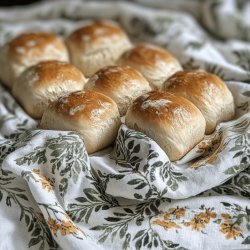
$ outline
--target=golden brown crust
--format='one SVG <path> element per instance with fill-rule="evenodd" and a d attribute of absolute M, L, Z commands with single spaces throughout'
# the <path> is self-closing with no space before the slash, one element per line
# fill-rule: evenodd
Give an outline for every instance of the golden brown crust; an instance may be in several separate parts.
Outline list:
<path fill-rule="evenodd" d="M 160 147 L 165 151 L 171 161 L 177 160 L 184 156 L 188 151 L 204 137 L 205 127 L 205 120 L 198 108 L 196 106 L 186 99 L 168 92 L 153 91 L 139 97 L 139 98 L 135 100 L 128 110 L 125 117 L 125 123 L 129 128 L 141 131 L 157 142 Z"/>
<path fill-rule="evenodd" d="M 184 70 L 176 73 L 165 82 L 164 85 L 163 89 L 169 91 L 173 91 L 174 93 L 178 93 L 184 91 L 188 91 L 188 93 L 192 93 L 192 95 L 197 95 L 201 97 L 204 96 L 208 97 L 213 98 L 219 93 L 219 97 L 227 88 L 224 82 L 217 76 L 213 74 L 207 72 L 201 71 L 188 70 Z"/>
<path fill-rule="evenodd" d="M 203 115 L 206 121 L 206 134 L 209 134 L 213 132 L 219 122 L 227 121 L 233 118 L 235 112 L 234 109 L 234 104 L 233 97 L 230 91 L 225 84 L 220 78 L 213 74 L 207 72 L 201 71 L 184 70 L 176 73 L 163 84 L 163 90 L 171 91 L 176 94 L 184 97 L 191 101 L 195 105 L 199 108 Z"/>
<path fill-rule="evenodd" d="M 17 59 L 22 58 L 29 55 L 29 53 L 32 53 L 32 56 L 39 56 L 47 46 L 50 46 L 56 49 L 65 51 L 65 47 L 64 45 L 61 41 L 55 34 L 48 32 L 44 32 L 40 31 L 42 32 L 36 32 L 24 33 L 19 35 L 13 39 L 8 43 L 9 48 L 8 53 L 9 53 L 9 57 L 13 59 Z"/>
<path fill-rule="evenodd" d="M 115 65 L 117 60 L 124 51 L 131 47 L 131 44 L 128 37 L 124 31 L 116 24 L 112 22 L 104 21 L 94 21 L 87 24 L 70 34 L 66 40 L 66 43 L 72 63 L 78 67 L 86 76 L 90 77 L 97 71 L 105 66 L 111 65 Z"/>
<path fill-rule="evenodd" d="M 110 98 L 98 92 L 92 91 L 79 91 L 71 93 L 68 95 L 60 98 L 56 101 L 51 104 L 50 106 L 57 114 L 65 116 L 74 119 L 79 120 L 79 117 L 83 117 L 89 120 L 95 120 L 95 118 L 101 119 L 105 119 L 105 118 L 110 116 L 110 112 L 116 107 L 116 103 Z"/>
<path fill-rule="evenodd" d="M 176 59 L 168 52 L 167 51 L 152 45 L 146 44 L 140 44 L 129 50 L 123 53 L 122 57 L 121 55 L 121 60 L 127 60 L 133 63 L 134 63 L 151 67 L 155 67 L 158 63 L 162 61 L 169 62 L 176 61 Z"/>
<path fill-rule="evenodd" d="M 139 72 L 132 68 L 128 66 L 107 66 L 98 71 L 89 81 L 94 80 L 94 89 L 107 92 L 105 91 L 116 91 L 117 88 L 127 87 L 129 88 L 131 84 L 131 81 L 137 81 L 141 84 L 145 83 L 145 85 L 148 85 L 148 82 L 146 80 Z"/>
<path fill-rule="evenodd" d="M 104 21 L 94 21 L 74 31 L 67 39 L 67 41 L 69 41 L 74 44 L 81 45 L 84 49 L 84 45 L 87 44 L 95 43 L 99 41 L 104 39 L 108 39 L 115 36 L 118 36 L 118 41 L 120 36 L 126 36 L 126 34 L 122 29 L 122 28 L 117 25 L 110 22 Z"/>
<path fill-rule="evenodd" d="M 38 88 L 46 85 L 50 85 L 52 83 L 51 82 L 59 84 L 62 82 L 69 81 L 73 81 L 82 85 L 82 81 L 84 80 L 84 77 L 81 71 L 73 65 L 65 62 L 55 61 L 57 60 L 53 60 L 49 61 L 44 61 L 39 63 L 31 68 L 36 75 L 37 81 L 34 82 L 33 86 Z"/>
<path fill-rule="evenodd" d="M 189 101 L 183 97 L 174 95 L 173 93 L 157 91 L 152 91 L 148 93 L 141 96 L 135 100 L 130 108 L 132 112 L 139 115 L 143 119 L 152 121 L 158 123 L 168 123 L 170 124 L 178 118 L 178 125 L 182 126 L 186 122 L 192 120 L 197 113 L 197 108 Z M 189 115 L 192 114 L 192 117 Z"/>

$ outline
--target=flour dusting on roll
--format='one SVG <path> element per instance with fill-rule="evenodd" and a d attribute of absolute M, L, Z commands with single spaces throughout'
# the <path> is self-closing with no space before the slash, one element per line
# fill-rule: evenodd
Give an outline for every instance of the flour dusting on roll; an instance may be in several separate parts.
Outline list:
<path fill-rule="evenodd" d="M 181 96 L 177 96 L 171 93 L 156 91 L 152 91 L 137 98 L 128 109 L 125 118 L 125 124 L 130 128 L 144 133 L 157 142 L 160 147 L 165 151 L 171 161 L 175 161 L 180 159 L 198 143 L 203 139 L 205 131 L 205 119 L 197 107 L 189 101 Z"/>
<path fill-rule="evenodd" d="M 203 71 L 185 70 L 176 73 L 163 84 L 163 90 L 170 91 L 174 93 L 182 96 L 186 98 L 196 105 L 199 108 L 206 120 L 206 134 L 212 133 L 215 129 L 218 123 L 230 120 L 234 117 L 235 111 L 234 102 L 233 97 L 230 91 L 224 82 L 217 76 L 213 74 Z"/>
<path fill-rule="evenodd" d="M 40 127 L 44 129 L 55 130 L 60 130 L 77 131 L 81 136 L 85 144 L 88 153 L 93 153 L 102 149 L 110 145 L 115 140 L 121 123 L 117 105 L 112 99 L 100 93 L 93 91 L 78 91 L 65 96 L 50 104 L 43 114 L 40 124 Z"/>
<path fill-rule="evenodd" d="M 34 118 L 41 118 L 45 108 L 47 107 L 50 102 L 55 101 L 59 97 L 71 92 L 82 90 L 86 81 L 86 80 L 82 72 L 73 65 L 65 62 L 56 61 L 44 61 L 30 67 L 23 72 L 18 78 L 15 82 L 12 91 L 13 96 L 16 98 L 30 116 Z"/>
<path fill-rule="evenodd" d="M 123 29 L 116 23 L 111 21 L 106 21 L 94 21 L 90 22 L 76 30 L 66 39 L 66 43 L 69 50 L 71 61 L 74 64 L 87 76 L 89 77 L 95 73 L 98 70 L 105 66 L 115 64 L 115 62 L 124 51 L 131 47 L 131 44 L 127 35 Z"/>
<path fill-rule="evenodd" d="M 51 60 L 68 61 L 68 53 L 66 48 L 62 41 L 53 33 L 40 31 L 41 32 L 34 32 L 24 33 L 19 35 L 8 42 L 5 46 L 1 48 L 0 53 L 0 77 L 4 84 L 10 88 L 11 88 L 17 78 L 25 69 L 42 61 Z"/>
<path fill-rule="evenodd" d="M 134 99 L 135 100 L 138 96 L 150 91 L 151 89 L 148 82 L 139 72 L 132 68 L 128 66 L 108 66 L 103 68 L 94 74 L 89 80 L 85 86 L 85 89 L 88 89 L 100 92 L 110 97 L 117 103 L 119 111 L 121 116 L 125 115 L 128 108 Z"/>
<path fill-rule="evenodd" d="M 169 52 L 159 47 L 153 45 L 147 44 L 140 44 L 125 52 L 121 56 L 118 61 L 118 64 L 124 65 L 128 65 L 134 68 L 143 74 L 144 76 L 149 82 L 153 90 L 154 89 L 161 89 L 163 82 L 176 72 L 183 69 L 177 59 L 172 56 Z"/>

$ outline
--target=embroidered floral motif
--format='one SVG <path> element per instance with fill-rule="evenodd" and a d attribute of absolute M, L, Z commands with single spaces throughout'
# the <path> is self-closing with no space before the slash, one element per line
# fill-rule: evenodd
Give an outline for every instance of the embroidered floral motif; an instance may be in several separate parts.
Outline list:
<path fill-rule="evenodd" d="M 48 225 L 53 234 L 56 234 L 59 228 L 59 225 L 55 219 L 49 218 L 47 222 Z"/>
<path fill-rule="evenodd" d="M 213 164 L 217 159 L 219 153 L 221 153 L 225 146 L 225 144 L 223 138 L 221 138 L 221 134 L 220 132 L 216 134 L 211 138 L 207 139 L 206 141 L 202 141 L 198 146 L 198 150 L 197 153 L 199 153 L 203 154 L 203 159 L 195 161 L 190 167 L 196 169 L 207 164 Z"/>
<path fill-rule="evenodd" d="M 216 146 L 220 141 L 221 140 L 220 133 L 216 133 L 213 137 L 209 137 L 208 139 L 203 141 L 198 144 L 198 148 L 197 153 L 201 153 L 202 154 L 211 150 L 216 147 Z"/>
<path fill-rule="evenodd" d="M 231 219 L 231 216 L 229 214 L 225 213 L 221 214 L 221 217 L 226 220 Z"/>
<path fill-rule="evenodd" d="M 247 207 L 244 209 L 238 205 L 234 204 L 224 203 L 226 205 L 226 209 L 232 214 L 226 213 L 222 213 L 221 216 L 222 220 L 220 224 L 220 232 L 224 235 L 226 239 L 237 239 L 235 238 L 240 237 L 244 238 L 241 227 L 245 220 L 245 222 L 249 221 L 249 217 L 248 216 L 249 210 Z M 250 237 L 247 237 L 246 242 L 247 241 L 248 243 L 247 239 Z"/>
<path fill-rule="evenodd" d="M 233 222 L 232 220 L 227 220 L 221 224 L 220 227 L 220 233 L 221 231 L 224 235 L 225 234 L 226 239 L 236 238 L 237 237 L 241 236 L 241 231 L 240 227 L 236 226 Z"/>
<path fill-rule="evenodd" d="M 209 208 L 204 211 L 206 212 L 202 212 L 194 216 L 194 217 L 191 221 L 187 222 L 184 222 L 184 226 L 189 227 L 189 226 L 193 228 L 192 229 L 198 232 L 202 230 L 202 229 L 206 227 L 206 224 L 209 224 L 211 218 L 216 218 L 217 216 L 217 214 L 213 212 L 212 212 L 210 208 Z"/>
<path fill-rule="evenodd" d="M 186 211 L 184 210 L 186 209 L 182 208 L 176 207 L 178 208 L 170 208 L 169 211 L 171 214 L 175 215 L 176 219 L 180 219 L 181 217 L 185 216 Z"/>
<path fill-rule="evenodd" d="M 43 189 L 47 189 L 49 193 L 50 192 L 53 190 L 51 183 L 46 177 L 41 174 L 40 169 L 33 169 L 33 172 L 39 176 L 41 180 L 42 188 Z"/>
<path fill-rule="evenodd" d="M 180 229 L 181 227 L 181 225 L 179 225 L 174 221 L 173 220 L 179 219 L 184 216 L 185 216 L 185 208 L 181 208 L 177 207 L 175 208 L 169 208 L 167 213 L 165 213 L 161 211 L 160 214 L 163 215 L 163 220 L 157 219 L 152 222 L 152 224 L 156 224 L 163 227 L 165 229 L 169 229 L 173 228 Z"/>
<path fill-rule="evenodd" d="M 174 222 L 172 222 L 162 221 L 158 219 L 152 222 L 154 223 L 151 224 L 156 224 L 165 228 L 165 229 L 178 228 L 176 229 L 182 228 Z"/>
<path fill-rule="evenodd" d="M 49 227 L 53 234 L 56 234 L 59 230 L 61 234 L 61 235 L 65 236 L 66 235 L 76 233 L 80 230 L 81 231 L 78 227 L 74 225 L 72 221 L 66 221 L 62 220 L 60 225 L 55 219 L 51 218 L 49 218 L 47 222 L 49 226 Z"/>
<path fill-rule="evenodd" d="M 75 233 L 78 231 L 78 227 L 75 226 L 72 222 L 73 221 L 62 221 L 61 226 L 60 224 L 59 229 L 62 235 L 66 235 L 70 234 Z"/>

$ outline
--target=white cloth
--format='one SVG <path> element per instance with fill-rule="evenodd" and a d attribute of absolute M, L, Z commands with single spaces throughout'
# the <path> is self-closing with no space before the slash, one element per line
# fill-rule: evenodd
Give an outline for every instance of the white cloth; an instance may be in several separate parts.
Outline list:
<path fill-rule="evenodd" d="M 184 67 L 201 68 L 219 75 L 225 80 L 234 97 L 236 109 L 236 116 L 234 120 L 219 124 L 213 134 L 208 136 L 182 159 L 171 163 L 166 155 L 156 143 L 141 133 L 133 131 L 122 125 L 113 147 L 92 155 L 87 154 L 83 143 L 77 133 L 70 132 L 38 130 L 36 121 L 30 118 L 15 101 L 6 88 L 1 86 L 0 95 L 0 249 L 93 249 L 208 249 L 250 249 L 250 133 L 249 129 L 250 119 L 249 109 L 250 105 L 250 50 L 249 37 L 243 34 L 228 21 L 226 13 L 237 13 L 241 10 L 245 12 L 245 8 L 237 6 L 235 1 L 155 1 L 154 5 L 166 9 L 160 10 L 125 2 L 88 2 L 76 1 L 50 1 L 23 8 L 7 9 L 0 9 L 1 30 L 0 43 L 4 44 L 6 40 L 25 30 L 38 29 L 50 30 L 64 36 L 90 18 L 111 18 L 121 23 L 134 41 L 148 41 L 166 48 L 176 55 Z M 226 40 L 222 41 L 207 33 L 194 18 L 202 18 L 201 24 Z M 246 28 L 248 20 L 241 19 L 242 25 Z M 242 38 L 246 41 L 233 40 L 229 38 Z M 141 4 L 150 2 L 141 0 Z M 215 19 L 216 15 L 224 18 Z M 245 1 L 247 10 L 249 4 Z"/>

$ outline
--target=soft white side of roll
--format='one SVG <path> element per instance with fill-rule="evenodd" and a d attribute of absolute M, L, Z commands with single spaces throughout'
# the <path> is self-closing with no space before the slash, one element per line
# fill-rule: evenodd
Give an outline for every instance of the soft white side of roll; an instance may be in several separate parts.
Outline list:
<path fill-rule="evenodd" d="M 175 161 L 181 158 L 203 139 L 205 131 L 205 120 L 198 108 L 185 98 L 169 93 L 156 91 L 152 91 L 137 98 L 130 107 L 127 112 L 125 118 L 125 123 L 129 128 L 140 131 L 144 133 L 157 142 L 166 153 L 171 161 Z"/>
<path fill-rule="evenodd" d="M 212 133 L 215 129 L 218 123 L 230 120 L 234 117 L 235 113 L 235 109 L 233 97 L 230 91 L 227 87 L 225 83 L 217 76 L 208 72 L 200 71 L 185 70 L 176 73 L 163 84 L 163 90 L 170 91 L 178 95 L 180 95 L 186 98 L 196 105 L 200 110 L 205 118 L 206 122 L 206 134 Z"/>
<path fill-rule="evenodd" d="M 39 126 L 44 129 L 57 130 L 77 131 L 81 136 L 85 144 L 88 153 L 93 153 L 102 149 L 110 145 L 115 140 L 121 123 L 117 105 L 112 99 L 100 93 L 92 91 L 81 91 L 72 93 L 67 96 L 59 98 L 58 100 L 50 104 L 43 115 Z"/>
<path fill-rule="evenodd" d="M 86 81 L 86 80 L 81 71 L 77 69 L 74 65 L 68 63 L 56 61 L 45 61 L 40 63 L 27 69 L 22 73 L 20 77 L 16 80 L 12 89 L 12 94 L 19 102 L 30 116 L 34 118 L 41 118 L 44 111 L 50 102 L 55 101 L 59 97 L 71 92 L 82 90 Z"/>
<path fill-rule="evenodd" d="M 117 24 L 113 22 L 101 21 L 95 21 L 89 23 L 73 32 L 66 40 L 66 44 L 68 48 L 70 56 L 71 62 L 79 68 L 85 75 L 89 77 L 95 73 L 95 72 L 103 67 L 110 65 L 114 65 L 116 61 L 122 53 L 132 46 L 128 37 L 124 31 Z"/>
<path fill-rule="evenodd" d="M 146 44 L 142 44 L 136 46 L 122 54 L 118 61 L 118 64 L 123 65 L 129 65 L 137 70 L 148 80 L 150 84 L 152 89 L 159 90 L 161 89 L 163 82 L 171 76 L 178 71 L 182 70 L 181 66 L 177 59 L 173 57 L 170 53 L 163 49 L 152 45 Z"/>
<path fill-rule="evenodd" d="M 132 68 L 128 66 L 107 66 L 94 74 L 89 80 L 85 86 L 85 89 L 88 89 L 100 92 L 110 97 L 117 103 L 120 115 L 124 116 L 128 108 L 135 99 L 139 96 L 147 92 L 151 91 L 151 89 L 148 82 L 139 72 Z"/>
<path fill-rule="evenodd" d="M 58 37 L 52 33 L 44 32 L 33 32 L 21 34 L 8 42 L 0 50 L 0 78 L 7 87 L 11 88 L 17 78 L 25 69 L 42 61 L 49 60 L 69 61 L 68 54 L 66 47 Z"/>

